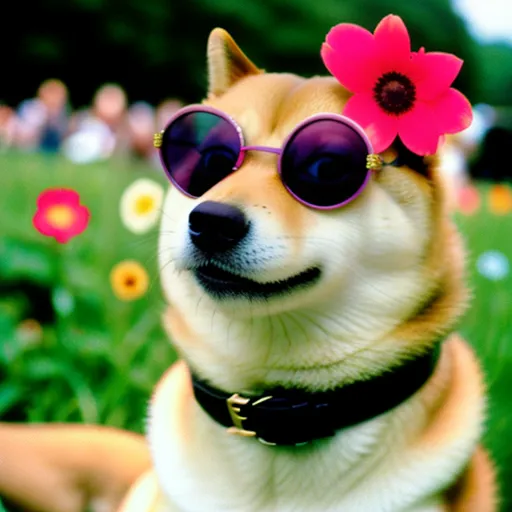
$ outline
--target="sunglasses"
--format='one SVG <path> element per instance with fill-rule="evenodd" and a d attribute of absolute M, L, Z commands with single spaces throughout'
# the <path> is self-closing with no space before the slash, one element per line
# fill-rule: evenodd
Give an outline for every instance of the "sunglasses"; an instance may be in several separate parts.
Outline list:
<path fill-rule="evenodd" d="M 281 148 L 245 144 L 241 128 L 233 119 L 223 112 L 210 107 L 200 106 L 189 106 L 180 110 L 173 116 L 165 129 L 155 135 L 154 144 L 159 150 L 163 167 L 172 184 L 184 194 L 193 198 L 199 197 L 242 166 L 247 151 L 262 151 L 278 155 L 278 172 L 283 185 L 296 200 L 314 209 L 335 209 L 347 204 L 361 194 L 369 180 L 371 172 L 381 167 L 380 157 L 374 154 L 370 141 L 360 126 L 350 119 L 341 115 L 324 113 L 311 116 L 299 124 L 287 137 Z"/>

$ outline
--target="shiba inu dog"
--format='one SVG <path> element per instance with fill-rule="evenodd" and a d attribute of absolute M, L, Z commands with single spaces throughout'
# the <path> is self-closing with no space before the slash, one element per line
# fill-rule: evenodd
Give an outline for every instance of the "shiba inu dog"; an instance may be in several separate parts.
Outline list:
<path fill-rule="evenodd" d="M 452 332 L 468 301 L 463 278 L 463 248 L 446 209 L 443 184 L 434 157 L 421 158 L 397 143 L 376 159 L 368 154 L 364 133 L 338 116 L 350 94 L 332 77 L 303 78 L 289 74 L 264 73 L 252 63 L 224 30 L 213 30 L 208 43 L 209 95 L 202 105 L 184 110 L 156 140 L 173 183 L 165 203 L 160 238 L 161 280 L 169 305 L 163 320 L 181 358 L 160 380 L 151 402 L 147 427 L 152 466 L 144 469 L 121 505 L 121 512 L 279 511 L 331 512 L 492 512 L 497 506 L 493 467 L 480 444 L 485 408 L 483 377 L 470 346 Z M 339 161 L 359 168 L 357 181 L 350 172 L 338 183 Z M 336 135 L 348 151 L 333 156 L 329 140 Z M 119 449 L 119 459 L 129 467 L 131 458 Z M 359 167 L 361 154 L 371 170 Z M 63 506 L 57 511 L 77 510 Z M 98 457 L 98 472 L 104 462 Z"/>
<path fill-rule="evenodd" d="M 242 52 L 225 31 L 214 30 L 208 46 L 210 93 L 204 104 L 225 114 L 239 125 L 247 146 L 244 163 L 237 171 L 204 189 L 177 176 L 175 180 L 192 198 L 174 188 L 169 191 L 160 241 L 163 286 L 170 304 L 164 320 L 183 360 L 169 371 L 156 389 L 150 411 L 149 438 L 154 465 L 128 496 L 123 511 L 385 511 L 495 510 L 492 469 L 479 445 L 484 407 L 482 378 L 476 360 L 465 342 L 451 332 L 467 301 L 462 278 L 463 253 L 457 233 L 448 219 L 435 159 L 423 159 L 396 145 L 381 157 L 389 164 L 374 172 L 363 193 L 343 207 L 326 211 L 309 208 L 300 202 L 318 183 L 309 175 L 306 190 L 296 184 L 289 194 L 276 173 L 276 157 L 267 148 L 280 148 L 296 127 L 318 113 L 340 113 L 349 95 L 331 78 L 304 79 L 291 75 L 262 73 Z M 317 413 L 319 402 L 328 410 L 330 400 L 342 409 L 333 415 L 362 418 L 324 437 L 342 419 Z M 413 374 L 425 376 L 407 392 Z M 279 165 L 283 167 L 293 151 L 283 151 Z M 378 402 L 394 403 L 382 415 Z M 379 388 L 402 398 L 398 400 L 379 392 Z M 307 170 L 318 178 L 319 169 Z"/>

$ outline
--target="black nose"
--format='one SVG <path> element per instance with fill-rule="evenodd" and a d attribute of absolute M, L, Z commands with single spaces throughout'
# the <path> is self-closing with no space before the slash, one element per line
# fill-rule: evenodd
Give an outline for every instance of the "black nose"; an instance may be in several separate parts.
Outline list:
<path fill-rule="evenodd" d="M 191 239 L 195 246 L 205 252 L 219 252 L 226 251 L 232 248 L 243 239 L 248 230 L 248 222 L 243 212 L 237 207 L 227 204 L 211 201 L 205 201 L 198 205 L 189 215 L 189 234 Z"/>

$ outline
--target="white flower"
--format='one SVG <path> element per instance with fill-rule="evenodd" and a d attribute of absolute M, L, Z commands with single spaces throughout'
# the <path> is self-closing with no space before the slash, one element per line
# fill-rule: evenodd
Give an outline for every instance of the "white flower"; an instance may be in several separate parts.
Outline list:
<path fill-rule="evenodd" d="M 141 177 L 129 185 L 122 195 L 120 203 L 120 213 L 121 219 L 126 228 L 137 234 L 141 234 L 147 232 L 158 222 L 162 205 L 164 193 L 163 187 L 155 181 Z"/>
<path fill-rule="evenodd" d="M 479 256 L 477 263 L 477 268 L 480 274 L 489 279 L 495 281 L 501 280 L 507 276 L 509 272 L 509 262 L 507 257 L 502 253 L 498 251 L 488 251 Z"/>

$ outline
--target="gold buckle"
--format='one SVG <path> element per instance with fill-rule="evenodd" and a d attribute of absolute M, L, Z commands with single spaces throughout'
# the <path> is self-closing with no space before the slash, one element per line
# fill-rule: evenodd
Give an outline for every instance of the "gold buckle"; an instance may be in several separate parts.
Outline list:
<path fill-rule="evenodd" d="M 375 154 L 370 154 L 368 155 L 367 156 L 366 165 L 367 169 L 371 170 L 376 171 L 380 170 L 382 167 L 382 160 L 379 155 Z"/>
<path fill-rule="evenodd" d="M 227 429 L 228 433 L 246 437 L 254 437 L 257 435 L 255 431 L 246 430 L 243 426 L 243 421 L 247 420 L 247 416 L 241 416 L 241 411 L 240 406 L 247 405 L 250 401 L 250 399 L 242 397 L 236 393 L 226 400 L 229 413 L 233 423 L 233 426 Z M 271 395 L 260 399 L 253 403 L 252 406 L 255 406 L 263 402 L 272 398 Z"/>
<path fill-rule="evenodd" d="M 159 148 L 162 146 L 163 140 L 163 131 L 154 134 L 153 139 L 153 145 L 155 148 Z"/>

